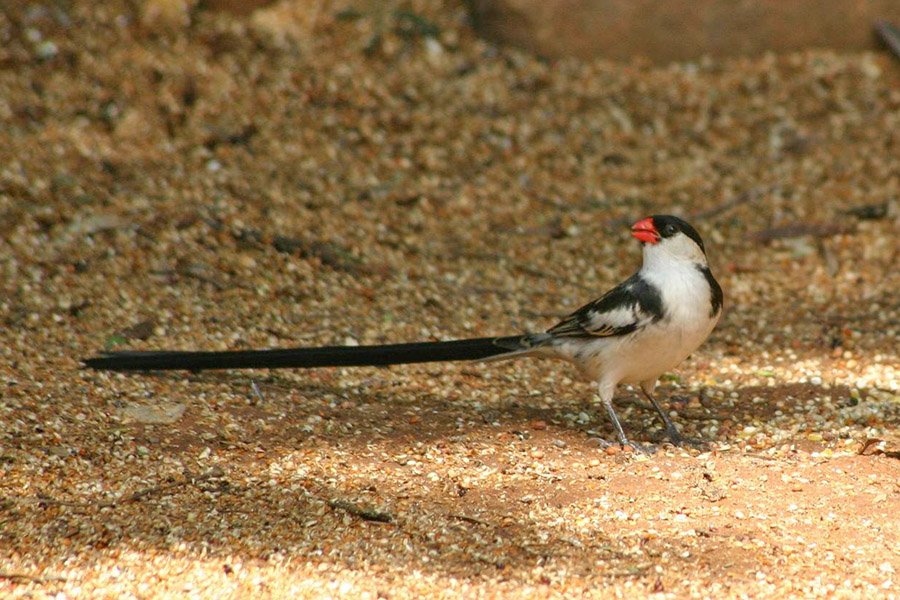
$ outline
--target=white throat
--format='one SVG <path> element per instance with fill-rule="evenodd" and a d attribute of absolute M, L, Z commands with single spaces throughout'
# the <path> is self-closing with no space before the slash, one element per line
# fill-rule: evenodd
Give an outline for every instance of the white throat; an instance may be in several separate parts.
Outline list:
<path fill-rule="evenodd" d="M 700 247 L 692 240 L 682 233 L 671 238 L 664 239 L 655 244 L 643 244 L 643 262 L 642 271 L 653 271 L 677 268 L 681 266 L 689 266 L 694 269 L 708 267 L 707 257 Z"/>

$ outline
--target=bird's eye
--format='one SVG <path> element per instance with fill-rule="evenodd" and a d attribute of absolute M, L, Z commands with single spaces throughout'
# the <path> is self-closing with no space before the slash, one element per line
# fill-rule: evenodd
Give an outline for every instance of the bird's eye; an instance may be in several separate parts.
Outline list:
<path fill-rule="evenodd" d="M 663 234 L 667 237 L 675 234 L 677 230 L 674 224 L 667 224 L 663 229 Z"/>

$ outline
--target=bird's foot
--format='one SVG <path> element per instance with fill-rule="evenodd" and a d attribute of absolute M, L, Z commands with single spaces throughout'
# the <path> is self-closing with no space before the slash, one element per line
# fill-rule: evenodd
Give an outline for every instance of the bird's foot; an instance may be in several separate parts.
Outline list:
<path fill-rule="evenodd" d="M 666 434 L 671 444 L 676 447 L 683 448 L 687 447 L 699 450 L 704 450 L 708 449 L 708 443 L 701 439 L 683 436 L 675 427 L 667 430 Z"/>
<path fill-rule="evenodd" d="M 627 440 L 612 442 L 595 435 L 591 435 L 592 439 L 602 448 L 606 450 L 620 451 L 628 448 L 633 452 L 643 454 L 648 456 L 656 453 L 659 447 L 652 445 L 646 445 L 640 444 Z"/>

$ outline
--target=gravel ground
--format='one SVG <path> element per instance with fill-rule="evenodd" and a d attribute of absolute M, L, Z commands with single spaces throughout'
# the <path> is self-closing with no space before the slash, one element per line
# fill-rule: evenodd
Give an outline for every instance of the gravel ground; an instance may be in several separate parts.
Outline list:
<path fill-rule="evenodd" d="M 887 55 L 820 52 L 653 67 L 642 64 L 540 60 L 475 39 L 460 6 L 452 2 L 374 3 L 358 13 L 324 2 L 281 3 L 239 18 L 174 1 L 104 2 L 12 3 L 0 11 L 0 595 L 6 597 L 465 597 L 586 595 L 600 597 L 897 597 L 900 565 L 900 399 L 898 395 L 898 201 L 900 190 L 900 67 Z M 684 433 L 710 441 L 705 452 L 661 446 L 652 456 L 602 450 L 595 439 L 613 434 L 585 384 L 565 365 L 537 361 L 285 372 L 117 375 L 80 370 L 78 359 L 105 347 L 210 349 L 444 339 L 542 329 L 631 272 L 640 257 L 626 224 L 653 211 L 688 215 L 704 234 L 726 296 L 726 315 L 709 341 L 662 385 Z M 637 441 L 660 442 L 661 430 L 637 392 L 624 389 L 618 402 L 626 428 Z"/>

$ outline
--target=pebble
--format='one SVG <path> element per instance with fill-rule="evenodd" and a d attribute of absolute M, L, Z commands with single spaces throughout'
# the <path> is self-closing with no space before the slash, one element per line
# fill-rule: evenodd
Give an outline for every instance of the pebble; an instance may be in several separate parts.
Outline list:
<path fill-rule="evenodd" d="M 59 52 L 58 46 L 53 41 L 47 40 L 39 42 L 35 48 L 35 54 L 38 59 L 43 60 L 49 60 L 56 56 Z"/>

